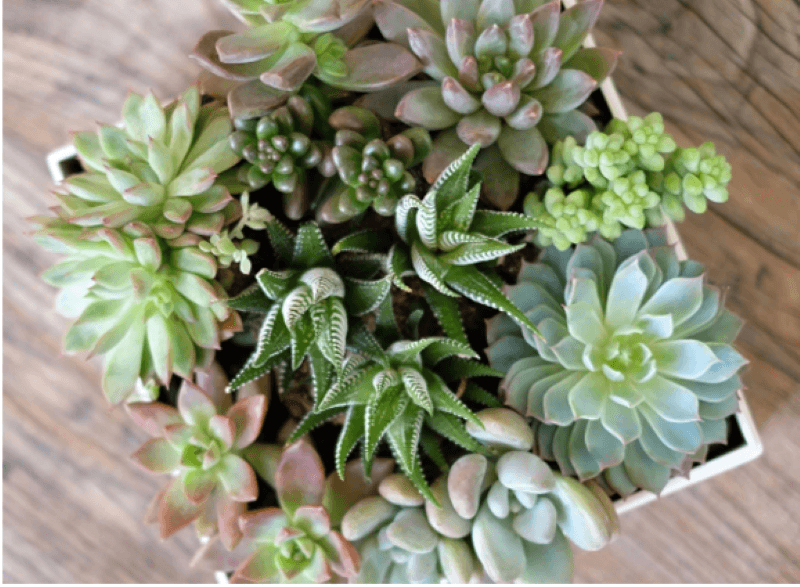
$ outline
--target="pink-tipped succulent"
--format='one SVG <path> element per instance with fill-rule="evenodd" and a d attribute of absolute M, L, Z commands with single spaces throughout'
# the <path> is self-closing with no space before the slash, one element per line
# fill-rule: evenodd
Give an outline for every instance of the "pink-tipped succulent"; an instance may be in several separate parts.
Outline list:
<path fill-rule="evenodd" d="M 600 11 L 603 0 L 584 0 L 562 13 L 560 0 L 385 0 L 377 0 L 375 20 L 386 38 L 406 46 L 419 58 L 433 83 L 406 93 L 397 107 L 396 116 L 407 123 L 441 131 L 423 169 L 429 182 L 471 145 L 478 144 L 485 150 L 478 164 L 486 176 L 484 190 L 491 201 L 503 209 L 511 206 L 518 192 L 519 174 L 542 175 L 548 163 L 548 143 L 569 135 L 581 137 L 596 127 L 589 117 L 576 110 L 614 67 L 618 53 L 607 49 L 581 48 Z"/>
<path fill-rule="evenodd" d="M 373 25 L 372 10 L 369 0 L 339 0 L 328 2 L 305 0 L 227 0 L 226 4 L 235 15 L 251 27 L 237 34 L 231 31 L 210 31 L 200 39 L 192 56 L 213 75 L 240 83 L 227 94 L 234 117 L 262 115 L 279 104 L 287 95 L 295 92 L 312 75 L 331 87 L 357 91 L 375 91 L 406 80 L 420 71 L 421 65 L 407 49 L 395 43 L 367 43 L 356 46 Z"/>
<path fill-rule="evenodd" d="M 348 503 L 338 508 L 330 499 L 331 482 L 327 483 L 322 462 L 315 449 L 304 439 L 284 448 L 274 474 L 274 485 L 280 506 L 247 512 L 239 520 L 244 537 L 255 544 L 255 551 L 235 570 L 230 582 L 262 582 L 322 583 L 355 577 L 359 571 L 360 559 L 357 550 L 332 526 L 339 520 L 333 519 L 328 510 L 345 511 L 351 500 L 346 491 L 340 492 Z M 364 491 L 356 491 L 358 500 Z"/>
<path fill-rule="evenodd" d="M 131 456 L 137 464 L 154 473 L 169 473 L 173 476 L 156 496 L 146 517 L 148 522 L 158 522 L 161 538 L 167 538 L 193 521 L 199 536 L 210 537 L 218 534 L 224 545 L 230 550 L 238 544 L 242 536 L 238 523 L 238 517 L 246 511 L 246 503 L 255 500 L 258 492 L 256 475 L 250 464 L 241 456 L 242 450 L 254 443 L 261 429 L 267 407 L 267 398 L 260 394 L 244 397 L 228 408 L 231 398 L 223 393 L 224 386 L 216 386 L 208 392 L 185 380 L 178 394 L 177 408 L 161 403 L 135 403 L 127 405 L 130 415 L 152 438 Z"/>

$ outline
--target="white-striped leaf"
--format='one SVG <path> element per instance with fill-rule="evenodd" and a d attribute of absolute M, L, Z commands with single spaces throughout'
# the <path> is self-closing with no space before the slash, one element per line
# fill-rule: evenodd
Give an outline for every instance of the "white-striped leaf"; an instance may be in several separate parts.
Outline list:
<path fill-rule="evenodd" d="M 428 389 L 427 383 L 424 377 L 418 370 L 408 367 L 402 367 L 398 369 L 406 392 L 413 402 L 430 414 L 433 414 L 434 407 Z"/>

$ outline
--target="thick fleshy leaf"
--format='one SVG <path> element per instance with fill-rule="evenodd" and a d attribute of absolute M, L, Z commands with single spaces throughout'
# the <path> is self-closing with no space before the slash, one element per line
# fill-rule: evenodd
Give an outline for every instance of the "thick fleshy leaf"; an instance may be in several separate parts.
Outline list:
<path fill-rule="evenodd" d="M 505 487 L 515 491 L 523 491 L 531 493 L 545 493 L 551 491 L 555 486 L 555 477 L 549 467 L 538 457 L 529 452 L 517 451 L 511 451 L 501 456 L 497 463 L 498 478 Z"/>
<path fill-rule="evenodd" d="M 221 466 L 218 472 L 218 477 L 231 499 L 241 502 L 247 502 L 255 500 L 258 493 L 256 477 L 254 472 L 250 465 L 242 458 L 234 454 L 229 454 L 222 459 Z"/>
<path fill-rule="evenodd" d="M 178 397 L 178 408 L 184 420 L 189 424 L 197 426 L 205 426 L 211 418 L 217 414 L 217 408 L 207 394 L 195 385 L 185 380 L 182 384 Z"/>
<path fill-rule="evenodd" d="M 334 87 L 353 91 L 366 92 L 378 91 L 398 83 L 404 82 L 421 71 L 422 65 L 409 51 L 400 45 L 393 43 L 376 43 L 364 45 L 348 51 L 343 58 L 348 73 L 344 76 L 333 76 L 320 69 L 315 75 L 324 82 Z"/>
<path fill-rule="evenodd" d="M 313 49 L 304 43 L 298 42 L 290 45 L 282 52 L 281 56 L 269 70 L 260 75 L 260 80 L 265 84 L 280 91 L 293 92 L 311 75 L 317 65 L 317 59 Z"/>
<path fill-rule="evenodd" d="M 467 432 L 479 441 L 489 447 L 497 447 L 506 449 L 529 450 L 533 443 L 533 434 L 530 427 L 522 416 L 512 410 L 505 408 L 488 408 L 480 411 L 476 415 L 483 425 L 482 429 L 470 422 L 466 423 Z"/>
<path fill-rule="evenodd" d="M 526 584 L 553 583 L 568 583 L 572 582 L 574 566 L 572 550 L 569 542 L 562 533 L 557 532 L 550 544 L 536 544 L 532 542 L 525 542 L 524 547 L 526 562 L 526 568 L 518 580 Z"/>
<path fill-rule="evenodd" d="M 639 258 L 643 253 L 627 259 L 621 264 L 615 273 L 606 299 L 605 320 L 608 325 L 615 327 L 631 324 L 644 298 L 649 282 L 647 276 L 639 266 Z"/>
<path fill-rule="evenodd" d="M 561 69 L 548 85 L 534 92 L 532 96 L 540 102 L 544 112 L 548 114 L 568 112 L 583 104 L 598 84 L 590 75 L 582 71 L 577 70 Z"/>
<path fill-rule="evenodd" d="M 558 33 L 552 44 L 563 51 L 565 62 L 581 47 L 587 34 L 597 20 L 604 0 L 585 0 L 564 11 L 560 18 Z"/>
<path fill-rule="evenodd" d="M 239 449 L 247 447 L 255 441 L 261 429 L 266 412 L 268 403 L 265 395 L 255 395 L 240 400 L 228 410 L 227 415 L 235 425 L 235 436 L 234 447 Z"/>
<path fill-rule="evenodd" d="M 181 423 L 183 420 L 178 410 L 171 406 L 160 403 L 137 403 L 126 404 L 126 408 L 129 414 L 134 421 L 151 436 L 158 437 L 162 435 L 164 427 L 171 424 Z"/>
<path fill-rule="evenodd" d="M 371 533 L 394 517 L 400 509 L 381 497 L 377 496 L 372 496 L 363 499 L 353 506 L 344 516 L 341 527 L 344 537 L 353 542 L 359 540 Z"/>
<path fill-rule="evenodd" d="M 443 98 L 439 87 L 425 87 L 410 92 L 404 96 L 398 105 L 395 114 L 398 118 L 411 125 L 418 125 L 430 130 L 439 130 L 451 127 L 458 123 L 462 116 L 448 107 Z"/>
<path fill-rule="evenodd" d="M 160 503 L 158 513 L 159 531 L 162 539 L 167 538 L 193 521 L 200 513 L 204 505 L 193 504 L 184 493 L 182 480 L 179 476 L 170 481 Z"/>
<path fill-rule="evenodd" d="M 324 467 L 318 454 L 308 442 L 301 440 L 285 448 L 275 475 L 275 486 L 281 506 L 286 511 L 292 513 L 301 505 L 313 505 L 320 504 L 324 495 L 325 485 Z"/>
<path fill-rule="evenodd" d="M 422 510 L 418 508 L 401 510 L 387 528 L 386 537 L 392 544 L 409 552 L 420 554 L 428 553 L 435 549 L 437 542 L 437 534 L 430 525 Z"/>
<path fill-rule="evenodd" d="M 520 130 L 510 127 L 504 127 L 499 137 L 498 146 L 506 161 L 519 171 L 527 175 L 541 175 L 546 168 L 549 158 L 549 151 L 539 130 L 535 127 L 524 130 Z"/>
<path fill-rule="evenodd" d="M 447 581 L 451 584 L 464 584 L 468 583 L 474 571 L 475 566 L 474 557 L 468 544 L 464 540 L 444 539 L 440 538 L 437 550 L 441 567 Z"/>
<path fill-rule="evenodd" d="M 500 520 L 493 515 L 485 503 L 476 517 L 472 531 L 472 538 L 475 551 L 487 574 L 492 580 L 498 583 L 512 582 L 522 575 L 525 568 L 526 560 L 522 538 L 512 529 L 512 522 L 510 518 Z"/>
<path fill-rule="evenodd" d="M 180 463 L 180 452 L 175 449 L 169 442 L 162 438 L 152 438 L 139 448 L 131 457 L 134 462 L 143 468 L 151 472 L 158 473 L 164 473 L 172 471 L 176 469 Z"/>
<path fill-rule="evenodd" d="M 655 343 L 650 346 L 658 367 L 658 371 L 664 375 L 692 380 L 696 379 L 720 361 L 713 352 L 705 343 L 693 340 L 672 340 Z"/>
<path fill-rule="evenodd" d="M 615 519 L 609 519 L 609 513 L 592 491 L 572 478 L 558 476 L 553 494 L 560 501 L 558 524 L 562 532 L 575 544 L 584 550 L 599 550 L 609 542 L 617 525 Z"/>

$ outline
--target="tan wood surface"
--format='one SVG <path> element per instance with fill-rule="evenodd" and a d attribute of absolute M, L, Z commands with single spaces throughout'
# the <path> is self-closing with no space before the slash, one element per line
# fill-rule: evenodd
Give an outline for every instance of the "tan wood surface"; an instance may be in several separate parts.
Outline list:
<path fill-rule="evenodd" d="M 735 166 L 730 201 L 701 216 L 693 215 L 679 227 L 690 255 L 706 265 L 711 281 L 729 287 L 728 305 L 747 320 L 739 346 L 751 362 L 745 377 L 749 400 L 766 449 L 760 460 L 623 516 L 623 536 L 600 553 L 579 553 L 576 558 L 576 582 L 800 582 L 800 208 L 800 5 L 796 0 L 608 0 L 596 34 L 599 44 L 626 51 L 614 76 L 631 115 L 659 110 L 683 146 L 713 139 Z M 209 582 L 209 568 L 187 568 L 196 540 L 189 531 L 161 544 L 154 528 L 140 524 L 141 514 L 162 480 L 139 471 L 126 458 L 145 438 L 119 410 L 110 410 L 100 393 L 98 363 L 60 355 L 60 340 L 69 322 L 53 311 L 55 290 L 38 281 L 38 274 L 57 259 L 29 240 L 23 217 L 41 213 L 55 203 L 43 157 L 68 140 L 68 131 L 91 128 L 94 121 L 115 122 L 127 90 L 153 89 L 162 99 L 179 93 L 199 70 L 185 57 L 202 31 L 234 25 L 231 17 L 213 0 L 172 1 L 136 0 L 17 0 L 5 3 L 4 80 L 4 250 L 3 579 L 9 582 Z"/>

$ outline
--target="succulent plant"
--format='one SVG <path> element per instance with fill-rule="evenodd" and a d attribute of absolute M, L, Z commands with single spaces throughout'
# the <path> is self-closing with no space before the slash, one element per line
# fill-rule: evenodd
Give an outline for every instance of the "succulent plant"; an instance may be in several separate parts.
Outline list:
<path fill-rule="evenodd" d="M 226 108 L 215 102 L 201 106 L 198 87 L 191 87 L 177 101 L 162 108 L 153 94 L 143 96 L 131 92 L 123 107 L 123 127 L 101 126 L 97 133 L 83 132 L 74 134 L 74 144 L 86 172 L 71 176 L 61 184 L 59 218 L 79 226 L 121 228 L 131 222 L 146 224 L 161 238 L 176 239 L 186 231 L 203 236 L 215 234 L 235 219 L 237 209 L 227 189 L 216 180 L 218 174 L 230 168 L 239 161 L 239 156 L 229 148 L 228 139 L 232 129 Z"/>
<path fill-rule="evenodd" d="M 318 226 L 310 222 L 302 225 L 295 236 L 270 214 L 265 223 L 267 235 L 277 255 L 284 260 L 286 268 L 279 270 L 264 268 L 256 274 L 256 284 L 228 302 L 229 307 L 239 310 L 264 313 L 264 319 L 259 333 L 257 346 L 240 372 L 231 383 L 232 389 L 259 377 L 289 358 L 293 372 L 297 369 L 305 357 L 309 358 L 317 387 L 327 390 L 330 370 L 341 371 L 344 359 L 349 315 L 359 315 L 369 311 L 388 295 L 390 284 L 385 280 L 351 279 L 341 274 Z"/>
<path fill-rule="evenodd" d="M 360 562 L 358 551 L 331 525 L 331 518 L 323 502 L 326 492 L 326 480 L 323 465 L 318 454 L 307 441 L 301 440 L 284 448 L 270 482 L 275 488 L 280 506 L 247 512 L 238 518 L 243 536 L 254 544 L 254 552 L 235 570 L 230 582 L 291 583 L 324 583 L 336 579 L 346 579 L 358 574 Z"/>
<path fill-rule="evenodd" d="M 558 252 L 553 246 L 546 250 L 539 263 L 523 266 L 516 285 L 507 288 L 509 297 L 538 327 L 541 335 L 531 335 L 501 313 L 489 322 L 487 354 L 492 366 L 506 373 L 502 386 L 507 404 L 536 420 L 538 453 L 557 462 L 563 473 L 585 479 L 600 475 L 614 489 L 624 495 L 639 487 L 658 493 L 675 470 L 684 470 L 711 443 L 724 441 L 727 434 L 725 418 L 736 411 L 741 380 L 736 372 L 747 362 L 731 345 L 742 322 L 723 307 L 719 291 L 704 284 L 704 269 L 697 261 L 679 261 L 660 230 L 627 230 L 611 244 L 596 236 L 573 251 Z"/>
<path fill-rule="evenodd" d="M 406 194 L 415 192 L 416 180 L 408 170 L 419 164 L 429 151 L 431 140 L 427 131 L 418 127 L 405 130 L 384 141 L 381 137 L 381 129 L 379 119 L 368 110 L 351 106 L 337 109 L 328 120 L 336 132 L 335 145 L 330 154 L 331 163 L 338 173 L 341 182 L 334 184 L 329 195 L 316 214 L 319 221 L 331 223 L 343 222 L 371 207 L 379 214 L 385 216 L 393 216 L 398 200 Z"/>
<path fill-rule="evenodd" d="M 306 175 L 307 171 L 319 165 L 323 157 L 324 148 L 314 136 L 314 120 L 329 115 L 325 110 L 321 111 L 313 105 L 320 104 L 327 109 L 324 98 L 310 101 L 296 94 L 287 100 L 286 104 L 257 119 L 237 119 L 234 124 L 237 130 L 230 135 L 231 148 L 247 162 L 238 169 L 238 179 L 255 190 L 270 184 L 283 195 L 283 206 L 285 214 L 291 219 L 298 220 L 306 213 L 309 203 L 309 189 Z M 311 87 L 305 91 L 313 91 Z"/>
<path fill-rule="evenodd" d="M 172 478 L 153 500 L 147 519 L 158 522 L 161 538 L 167 538 L 193 521 L 199 536 L 209 538 L 218 534 L 228 551 L 236 547 L 242 537 L 237 518 L 246 511 L 246 503 L 255 500 L 258 492 L 256 474 L 251 466 L 241 455 L 243 450 L 252 445 L 260 432 L 267 408 L 267 397 L 257 393 L 244 398 L 231 405 L 230 397 L 224 393 L 224 385 L 212 386 L 217 378 L 205 374 L 200 379 L 207 391 L 187 381 L 183 382 L 177 397 L 177 408 L 161 403 L 131 403 L 126 406 L 132 419 L 153 437 L 132 455 L 133 462 L 153 473 L 170 473 Z"/>
<path fill-rule="evenodd" d="M 571 136 L 554 145 L 551 164 L 546 175 L 554 187 L 549 189 L 542 199 L 538 193 L 529 193 L 524 202 L 525 214 L 549 226 L 537 232 L 536 241 L 541 247 L 553 243 L 561 250 L 588 239 L 590 233 L 596 230 L 606 239 L 616 239 L 625 227 L 642 229 L 647 225 L 663 225 L 662 210 L 673 219 L 683 220 L 683 204 L 698 213 L 706 211 L 706 199 L 719 202 L 727 201 L 726 186 L 730 179 L 730 166 L 721 155 L 716 155 L 713 144 L 707 143 L 699 148 L 678 148 L 670 135 L 666 133 L 662 116 L 658 113 L 652 113 L 643 118 L 634 115 L 626 120 L 613 119 L 603 131 L 590 132 L 583 147 Z M 566 188 L 575 190 L 565 194 Z"/>
<path fill-rule="evenodd" d="M 42 276 L 45 281 L 61 289 L 56 308 L 67 317 L 76 318 L 63 340 L 65 352 L 84 352 L 106 355 L 102 385 L 107 399 L 115 404 L 125 400 L 133 391 L 138 380 L 145 384 L 155 381 L 168 385 L 173 372 L 190 379 L 194 370 L 208 367 L 221 340 L 241 329 L 240 317 L 222 302 L 227 296 L 221 286 L 214 280 L 218 267 L 213 257 L 199 250 L 200 237 L 188 232 L 167 244 L 147 226 L 138 222 L 129 222 L 123 230 L 107 228 L 86 228 L 51 217 L 35 217 L 34 221 L 40 226 L 33 236 L 45 248 L 68 255 L 66 259 L 47 270 Z"/>
<path fill-rule="evenodd" d="M 445 170 L 422 200 L 413 195 L 407 195 L 401 199 L 396 212 L 396 228 L 402 240 L 409 246 L 411 263 L 417 275 L 441 294 L 435 297 L 440 304 L 448 304 L 450 314 L 459 315 L 454 299 L 447 302 L 447 297 L 458 298 L 460 294 L 480 304 L 492 307 L 507 313 L 521 324 L 529 328 L 536 328 L 502 292 L 498 286 L 475 266 L 522 249 L 526 244 L 510 244 L 500 238 L 508 233 L 534 229 L 542 224 L 520 214 L 476 209 L 480 191 L 480 182 L 471 181 L 470 168 L 479 148 L 476 144 Z"/>
<path fill-rule="evenodd" d="M 600 487 L 592 482 L 586 485 L 552 471 L 545 462 L 530 452 L 531 430 L 524 434 L 525 420 L 515 412 L 502 408 L 491 408 L 477 413 L 483 425 L 478 429 L 468 423 L 468 431 L 481 441 L 492 446 L 498 456 L 491 459 L 475 454 L 464 456 L 453 464 L 447 476 L 447 492 L 452 511 L 439 513 L 453 528 L 455 519 L 471 520 L 472 545 L 486 575 L 495 582 L 547 583 L 571 581 L 573 565 L 570 541 L 583 550 L 600 550 L 619 532 L 619 523 L 612 503 Z"/>
<path fill-rule="evenodd" d="M 425 163 L 425 175 L 431 183 L 447 164 L 463 153 L 468 145 L 479 144 L 485 151 L 479 164 L 486 175 L 485 187 L 492 202 L 504 209 L 510 207 L 518 192 L 519 174 L 538 175 L 545 171 L 549 154 L 546 142 L 571 135 L 584 136 L 596 127 L 590 118 L 576 110 L 615 66 L 618 53 L 607 49 L 582 48 L 583 41 L 596 20 L 603 0 L 584 0 L 562 13 L 560 0 L 472 0 L 436 2 L 432 0 L 382 0 L 376 4 L 376 21 L 384 37 L 408 47 L 422 62 L 425 71 L 435 82 L 407 93 L 397 105 L 396 116 L 407 123 L 444 131 L 435 139 L 433 151 Z"/>
<path fill-rule="evenodd" d="M 250 26 L 244 32 L 210 31 L 199 40 L 192 57 L 213 74 L 240 83 L 227 96 L 234 117 L 259 115 L 279 104 L 299 88 L 312 75 L 331 87 L 357 91 L 375 91 L 407 79 L 419 72 L 420 64 L 407 49 L 394 43 L 366 43 L 355 47 L 372 26 L 372 12 L 367 0 L 339 0 L 335 2 L 314 2 L 306 0 L 290 0 L 282 2 L 230 0 L 226 3 L 234 14 Z"/>
<path fill-rule="evenodd" d="M 350 508 L 342 520 L 342 534 L 357 546 L 362 558 L 361 570 L 354 582 L 378 584 L 436 583 L 465 584 L 477 573 L 479 568 L 471 547 L 465 538 L 469 533 L 469 521 L 458 518 L 455 522 L 449 520 L 445 528 L 432 525 L 444 517 L 436 514 L 437 508 L 431 502 L 427 502 L 406 476 L 395 474 L 385 478 L 378 487 L 379 496 L 365 497 Z M 446 480 L 442 478 L 433 485 L 436 492 L 446 497 Z M 452 507 L 448 500 L 442 505 L 451 513 Z M 434 523 L 428 522 L 431 511 Z"/>
<path fill-rule="evenodd" d="M 325 420 L 346 411 L 346 418 L 335 449 L 336 467 L 343 476 L 345 460 L 356 445 L 361 442 L 365 473 L 369 476 L 375 452 L 381 440 L 386 438 L 394 456 L 405 473 L 424 495 L 432 497 L 419 463 L 418 444 L 424 426 L 470 450 L 479 450 L 479 446 L 465 433 L 461 420 L 475 420 L 474 415 L 448 387 L 448 382 L 470 376 L 472 363 L 462 360 L 479 356 L 466 344 L 455 340 L 439 337 L 397 341 L 385 348 L 362 325 L 353 331 L 349 345 L 354 354 L 347 358 L 337 381 L 323 394 L 318 395 L 314 410 L 300 424 L 290 438 L 297 438 Z M 479 372 L 483 375 L 498 375 L 493 370 L 485 368 Z M 450 357 L 461 358 L 458 362 L 440 363 Z M 441 365 L 441 375 L 437 371 L 437 365 Z"/>

